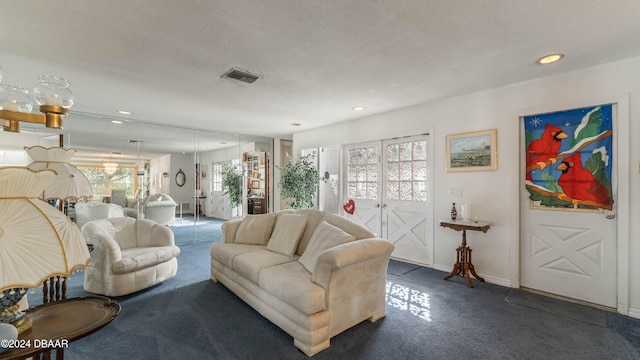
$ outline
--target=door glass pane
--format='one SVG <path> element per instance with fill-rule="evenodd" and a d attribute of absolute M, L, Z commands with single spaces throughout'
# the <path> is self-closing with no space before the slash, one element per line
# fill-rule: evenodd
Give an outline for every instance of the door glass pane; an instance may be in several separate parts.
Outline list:
<path fill-rule="evenodd" d="M 362 165 L 358 166 L 357 167 L 357 181 L 360 182 L 367 181 L 367 170 L 366 166 Z"/>
<path fill-rule="evenodd" d="M 427 189 L 426 182 L 414 182 L 413 185 L 413 200 L 416 201 L 426 201 L 427 199 Z"/>
<path fill-rule="evenodd" d="M 356 183 L 354 182 L 348 184 L 348 197 L 351 198 L 357 198 Z"/>
<path fill-rule="evenodd" d="M 426 160 L 426 141 L 417 141 L 413 143 L 413 159 L 416 160 Z"/>
<path fill-rule="evenodd" d="M 412 179 L 412 166 L 411 162 L 404 162 L 400 163 L 400 180 L 405 181 L 411 181 Z"/>
<path fill-rule="evenodd" d="M 366 149 L 367 155 L 367 159 L 366 163 L 369 164 L 377 164 L 379 159 L 378 158 L 378 151 L 377 147 L 371 147 Z"/>
<path fill-rule="evenodd" d="M 377 182 L 368 182 L 367 185 L 367 193 L 366 195 L 368 199 L 375 199 L 377 196 L 378 185 Z"/>
<path fill-rule="evenodd" d="M 400 146 L 400 161 L 408 161 L 412 160 L 412 143 L 401 143 Z"/>
<path fill-rule="evenodd" d="M 387 150 L 387 161 L 390 162 L 395 162 L 399 161 L 399 145 L 397 144 L 391 144 L 393 145 L 388 145 Z"/>
<path fill-rule="evenodd" d="M 348 197 L 354 199 L 359 199 L 376 200 L 378 188 L 378 173 L 379 153 L 377 147 L 364 147 L 357 149 L 352 149 L 348 150 L 347 165 L 347 185 Z"/>
<path fill-rule="evenodd" d="M 413 180 L 415 181 L 426 180 L 427 169 L 426 162 L 427 161 L 414 161 L 412 165 L 413 165 Z"/>
<path fill-rule="evenodd" d="M 399 198 L 399 182 L 390 182 L 388 183 L 387 192 L 387 199 L 390 200 L 398 200 Z"/>
<path fill-rule="evenodd" d="M 377 165 L 367 165 L 367 180 L 371 182 L 377 182 L 378 180 L 378 175 L 377 173 L 378 169 Z"/>
<path fill-rule="evenodd" d="M 400 182 L 400 199 L 398 200 L 409 201 L 413 200 L 413 194 L 412 183 L 410 182 Z"/>
<path fill-rule="evenodd" d="M 428 177 L 427 154 L 427 145 L 426 140 L 420 140 L 386 145 L 386 152 L 387 156 L 386 161 L 387 200 L 392 200 L 415 201 L 427 201 L 428 187 L 427 181 Z"/>
<path fill-rule="evenodd" d="M 348 181 L 356 181 L 357 177 L 357 171 L 356 166 L 349 166 L 348 169 L 348 177 L 347 175 Z"/>

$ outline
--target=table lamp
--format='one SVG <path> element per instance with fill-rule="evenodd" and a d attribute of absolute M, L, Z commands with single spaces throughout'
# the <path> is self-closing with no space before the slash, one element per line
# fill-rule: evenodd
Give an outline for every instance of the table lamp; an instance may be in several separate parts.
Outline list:
<path fill-rule="evenodd" d="M 74 271 L 81 270 L 88 265 L 90 258 L 86 243 L 79 229 L 68 217 L 38 197 L 56 176 L 56 171 L 49 169 L 36 171 L 23 167 L 0 167 L 0 322 L 12 323 L 21 333 L 30 327 L 30 322 L 17 304 L 26 293 L 27 289 L 38 286 L 53 276 L 70 276 Z"/>

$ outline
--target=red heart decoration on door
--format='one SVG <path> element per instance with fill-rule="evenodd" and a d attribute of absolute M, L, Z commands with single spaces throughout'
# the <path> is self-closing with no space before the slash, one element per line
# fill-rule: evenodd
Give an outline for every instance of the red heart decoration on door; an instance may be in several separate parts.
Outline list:
<path fill-rule="evenodd" d="M 343 208 L 347 213 L 352 215 L 354 213 L 355 209 L 355 204 L 353 200 L 351 198 L 349 201 L 344 204 L 343 203 Z"/>

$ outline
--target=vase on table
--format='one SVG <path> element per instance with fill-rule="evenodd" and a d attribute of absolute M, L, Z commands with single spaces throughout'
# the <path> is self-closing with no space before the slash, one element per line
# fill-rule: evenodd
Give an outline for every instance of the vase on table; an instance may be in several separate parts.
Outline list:
<path fill-rule="evenodd" d="M 455 221 L 457 218 L 457 212 L 456 207 L 454 202 L 451 210 L 451 219 Z"/>
<path fill-rule="evenodd" d="M 464 220 L 471 221 L 472 219 L 472 204 L 470 203 L 466 204 L 461 204 L 460 207 L 460 214 L 462 219 Z"/>

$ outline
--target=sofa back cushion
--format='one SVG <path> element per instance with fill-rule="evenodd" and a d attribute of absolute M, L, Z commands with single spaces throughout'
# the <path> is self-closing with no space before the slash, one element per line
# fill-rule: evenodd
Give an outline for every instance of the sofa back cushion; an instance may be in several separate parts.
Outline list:
<path fill-rule="evenodd" d="M 308 216 L 307 214 L 277 214 L 274 229 L 267 245 L 268 250 L 280 253 L 289 256 L 294 255 L 297 249 L 301 237 L 306 227 Z"/>
<path fill-rule="evenodd" d="M 336 214 L 327 214 L 322 220 L 327 222 L 332 225 L 333 225 L 354 236 L 356 241 L 357 240 L 376 237 L 377 236 L 365 227 L 358 224 L 346 218 Z"/>
<path fill-rule="evenodd" d="M 254 215 L 247 215 L 241 222 L 236 232 L 235 236 L 234 243 L 247 244 L 266 245 L 270 239 L 275 219 L 275 213 L 266 213 L 268 214 Z"/>
<path fill-rule="evenodd" d="M 307 246 L 305 251 L 298 260 L 309 272 L 313 273 L 319 256 L 326 250 L 335 246 L 355 240 L 355 235 L 350 234 L 335 226 L 323 220 L 317 227 Z"/>
<path fill-rule="evenodd" d="M 296 253 L 298 255 L 302 255 L 306 249 L 307 246 L 317 227 L 321 222 L 326 213 L 322 211 L 311 209 L 304 209 L 295 211 L 295 214 L 308 215 L 307 224 L 304 232 L 301 237 Z"/>

